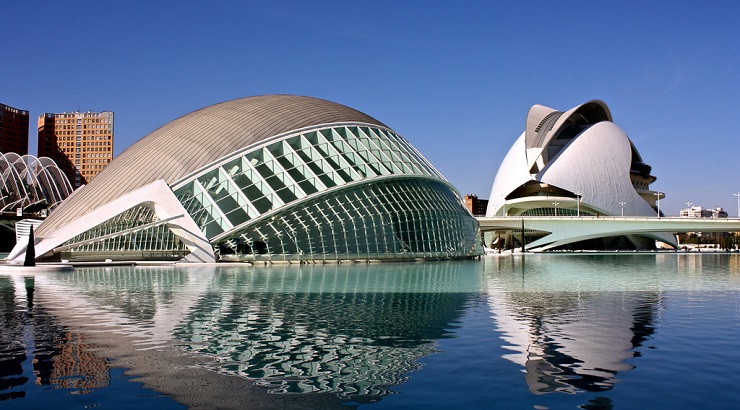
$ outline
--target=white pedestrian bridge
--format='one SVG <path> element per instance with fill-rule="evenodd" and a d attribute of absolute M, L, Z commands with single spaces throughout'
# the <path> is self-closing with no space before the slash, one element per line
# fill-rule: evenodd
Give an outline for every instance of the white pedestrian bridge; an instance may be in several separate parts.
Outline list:
<path fill-rule="evenodd" d="M 604 216 L 530 216 L 505 217 L 477 217 L 482 233 L 505 230 L 506 231 L 534 231 L 549 232 L 549 234 L 525 245 L 525 250 L 547 250 L 575 242 L 603 237 L 638 234 L 656 234 L 694 232 L 740 232 L 740 218 L 704 218 Z"/>

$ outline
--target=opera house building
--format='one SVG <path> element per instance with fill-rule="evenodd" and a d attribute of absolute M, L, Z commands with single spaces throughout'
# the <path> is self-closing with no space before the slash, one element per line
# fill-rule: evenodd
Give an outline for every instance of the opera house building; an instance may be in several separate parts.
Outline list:
<path fill-rule="evenodd" d="M 343 105 L 310 97 L 283 95 L 265 95 L 234 100 L 200 109 L 162 126 L 126 149 L 87 185 L 75 191 L 51 213 L 35 232 L 35 254 L 38 261 L 172 260 L 184 262 L 243 261 L 353 261 L 462 258 L 482 254 L 477 221 L 469 214 L 458 192 L 408 141 L 374 118 Z M 7 259 L 14 262 L 23 261 L 28 241 L 18 243 Z"/>
<path fill-rule="evenodd" d="M 659 200 L 664 194 L 651 190 L 650 186 L 656 179 L 629 138 L 613 121 L 611 112 L 603 101 L 594 100 L 563 112 L 540 105 L 532 106 L 527 116 L 525 129 L 507 153 L 495 177 L 486 213 L 486 217 L 559 216 L 599 217 L 604 216 L 659 216 Z M 558 249 L 654 249 L 657 241 L 676 246 L 674 234 L 654 232 L 651 233 L 595 236 L 585 239 L 574 234 L 571 241 L 559 234 Z M 488 232 L 485 236 L 486 245 L 496 248 L 513 248 L 525 242 L 528 249 L 553 250 L 550 232 L 525 231 L 525 235 L 511 231 L 505 232 Z"/>

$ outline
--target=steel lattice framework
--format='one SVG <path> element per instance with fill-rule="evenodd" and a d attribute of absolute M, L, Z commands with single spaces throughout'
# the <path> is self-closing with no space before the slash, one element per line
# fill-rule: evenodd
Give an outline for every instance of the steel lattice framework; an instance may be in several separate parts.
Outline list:
<path fill-rule="evenodd" d="M 73 190 L 69 181 L 54 161 L 46 157 L 37 158 L 30 155 L 19 156 L 15 153 L 0 153 L 0 172 L 2 176 L 0 180 L 0 211 L 5 212 L 37 207 L 45 209 L 53 208 L 71 194 Z"/>

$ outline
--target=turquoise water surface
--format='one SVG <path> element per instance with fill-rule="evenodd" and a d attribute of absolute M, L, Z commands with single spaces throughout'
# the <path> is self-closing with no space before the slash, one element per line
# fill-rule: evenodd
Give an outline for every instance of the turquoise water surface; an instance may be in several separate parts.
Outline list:
<path fill-rule="evenodd" d="M 62 273 L 11 271 L 0 272 L 0 407 L 111 408 L 319 408 L 404 409 L 412 408 L 571 409 L 680 409 L 733 407 L 740 399 L 740 254 L 587 254 L 583 253 L 488 257 L 481 260 L 398 264 L 353 264 L 256 267 L 233 265 L 182 267 L 90 267 Z"/>

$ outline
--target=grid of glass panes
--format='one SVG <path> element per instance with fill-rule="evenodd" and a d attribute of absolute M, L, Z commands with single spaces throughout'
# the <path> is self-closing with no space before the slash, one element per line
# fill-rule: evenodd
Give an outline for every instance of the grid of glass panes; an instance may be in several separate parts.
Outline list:
<path fill-rule="evenodd" d="M 477 221 L 466 211 L 457 195 L 444 183 L 430 179 L 400 178 L 374 183 L 358 185 L 334 192 L 291 207 L 229 236 L 217 245 L 222 255 L 227 254 L 246 260 L 263 258 L 273 260 L 423 258 L 450 258 L 471 256 L 480 253 L 477 247 Z"/>
<path fill-rule="evenodd" d="M 113 251 L 122 252 L 155 252 L 171 251 L 179 254 L 187 250 L 183 242 L 163 223 L 113 237 L 105 238 L 106 236 L 111 235 L 145 225 L 157 222 L 158 218 L 152 210 L 142 205 L 128 210 L 93 228 L 79 235 L 64 243 L 61 247 L 67 247 L 81 242 L 81 245 L 66 249 L 71 252 L 108 252 Z"/>
<path fill-rule="evenodd" d="M 175 193 L 208 239 L 218 239 L 233 230 L 264 214 L 317 193 L 362 180 L 399 175 L 415 175 L 443 179 L 428 161 L 405 140 L 389 130 L 365 126 L 336 126 L 317 129 L 286 137 L 228 159 L 187 181 L 174 185 Z"/>

